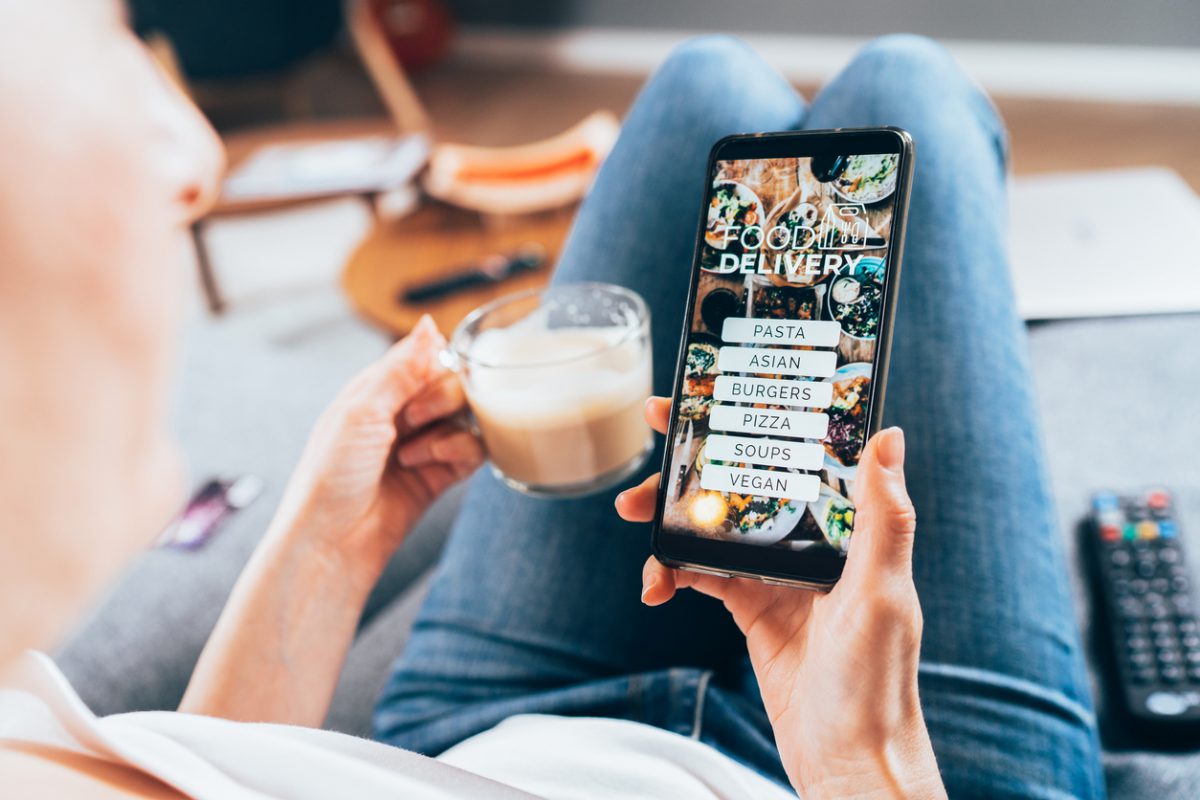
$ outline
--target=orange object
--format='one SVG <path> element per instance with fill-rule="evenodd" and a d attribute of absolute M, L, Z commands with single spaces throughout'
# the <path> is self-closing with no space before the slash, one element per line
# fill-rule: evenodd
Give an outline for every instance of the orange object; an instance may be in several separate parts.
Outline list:
<path fill-rule="evenodd" d="M 538 142 L 512 147 L 495 148 L 450 144 L 437 145 L 433 150 L 424 187 L 430 195 L 461 207 L 492 214 L 515 214 L 546 210 L 567 205 L 580 199 L 587 190 L 596 171 L 615 141 L 619 128 L 617 118 L 608 112 L 598 110 L 565 132 Z"/>

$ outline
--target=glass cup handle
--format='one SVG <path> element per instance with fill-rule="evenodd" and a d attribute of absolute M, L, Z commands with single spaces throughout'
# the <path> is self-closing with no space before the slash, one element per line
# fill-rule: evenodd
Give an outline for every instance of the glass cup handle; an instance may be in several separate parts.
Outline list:
<path fill-rule="evenodd" d="M 437 355 L 438 362 L 445 368 L 459 377 L 460 382 L 465 382 L 462 358 L 450 348 L 443 348 Z M 472 413 L 468 404 L 467 412 L 461 416 L 465 428 L 478 438 L 482 435 L 474 414 Z"/>
<path fill-rule="evenodd" d="M 442 349 L 438 352 L 437 359 L 440 364 L 449 371 L 462 375 L 462 363 L 460 357 L 451 349 L 447 347 Z"/>

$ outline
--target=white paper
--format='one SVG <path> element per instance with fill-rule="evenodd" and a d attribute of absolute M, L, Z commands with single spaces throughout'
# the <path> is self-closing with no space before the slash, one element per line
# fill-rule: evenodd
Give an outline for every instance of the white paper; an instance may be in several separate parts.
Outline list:
<path fill-rule="evenodd" d="M 1013 180 L 1010 195 L 1010 259 L 1018 310 L 1026 320 L 1200 311 L 1200 199 L 1178 174 L 1162 167 L 1139 168 L 1024 176 Z"/>
<path fill-rule="evenodd" d="M 266 201 L 331 194 L 372 192 L 396 188 L 411 181 L 427 160 L 429 153 L 429 140 L 422 135 L 396 136 L 376 135 L 325 141 L 267 145 L 258 150 L 223 181 L 222 198 L 228 201 Z"/>
<path fill-rule="evenodd" d="M 219 216 L 205 223 L 203 233 L 219 292 L 232 308 L 277 300 L 313 288 L 337 292 L 343 267 L 352 252 L 373 227 L 373 216 L 367 203 L 361 197 L 343 197 L 275 210 L 232 216 Z"/>

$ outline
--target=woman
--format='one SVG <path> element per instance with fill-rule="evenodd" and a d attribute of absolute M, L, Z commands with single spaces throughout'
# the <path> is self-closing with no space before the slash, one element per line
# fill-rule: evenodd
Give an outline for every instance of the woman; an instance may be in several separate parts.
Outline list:
<path fill-rule="evenodd" d="M 486 472 L 475 476 L 433 589 L 376 715 L 379 739 L 431 756 L 317 730 L 366 596 L 384 564 L 431 501 L 482 461 L 479 443 L 453 423 L 464 398 L 435 358 L 444 341 L 428 320 L 345 388 L 318 424 L 275 518 L 239 581 L 177 712 L 91 717 L 47 659 L 19 651 L 49 645 L 127 557 L 159 527 L 177 499 L 176 461 L 161 424 L 178 270 L 171 267 L 189 221 L 206 208 L 221 158 L 205 122 L 156 72 L 112 4 L 52 1 L 0 5 L 0 417 L 0 503 L 9 519 L 0 537 L 0 686 L 0 785 L 54 797 L 693 797 L 878 796 L 1102 796 L 1095 734 L 1036 445 L 1027 376 L 1002 258 L 1003 133 L 988 103 L 929 43 L 900 37 L 872 45 L 809 108 L 749 50 L 720 38 L 679 49 L 641 95 L 576 224 L 555 280 L 604 279 L 629 284 L 655 309 L 656 387 L 666 392 L 696 209 L 690 208 L 709 143 L 732 131 L 890 123 L 911 129 L 922 146 L 910 224 L 909 267 L 897 327 L 890 412 L 911 434 L 889 428 L 870 441 L 859 471 L 860 526 L 844 579 L 830 595 L 675 573 L 646 558 L 644 530 L 615 522 L 609 496 L 549 504 L 504 493 Z M 619 513 L 633 524 L 649 519 L 656 476 L 615 498 Z M 913 564 L 915 521 L 902 470 L 908 459 L 923 523 Z M 646 405 L 649 422 L 662 431 L 668 408 L 661 398 Z M 923 653 L 919 594 L 930 615 Z M 38 58 L 53 41 L 56 59 Z"/>

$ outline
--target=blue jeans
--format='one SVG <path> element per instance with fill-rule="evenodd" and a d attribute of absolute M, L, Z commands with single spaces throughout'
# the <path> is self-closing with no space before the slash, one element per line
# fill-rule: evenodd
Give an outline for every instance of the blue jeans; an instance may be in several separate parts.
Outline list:
<path fill-rule="evenodd" d="M 656 393 L 670 393 L 708 149 L 731 132 L 897 125 L 913 133 L 918 151 L 885 417 L 906 430 L 908 484 L 920 519 L 913 569 L 926 620 L 920 674 L 922 706 L 950 796 L 1096 798 L 1104 795 L 1095 724 L 1040 445 L 1022 324 L 1015 314 L 1005 255 L 1005 131 L 992 106 L 939 46 L 912 36 L 892 36 L 870 44 L 809 106 L 756 54 L 727 37 L 702 38 L 678 49 L 644 88 L 575 223 L 554 281 L 603 280 L 641 292 L 652 310 Z M 648 529 L 616 518 L 612 492 L 576 500 L 540 501 L 514 494 L 483 470 L 474 477 L 416 628 L 376 709 L 377 738 L 433 755 L 518 713 L 607 716 L 635 720 L 698 738 L 781 783 L 787 784 L 740 635 L 719 603 L 690 592 L 652 610 L 639 602 L 641 566 L 648 553 Z"/>

